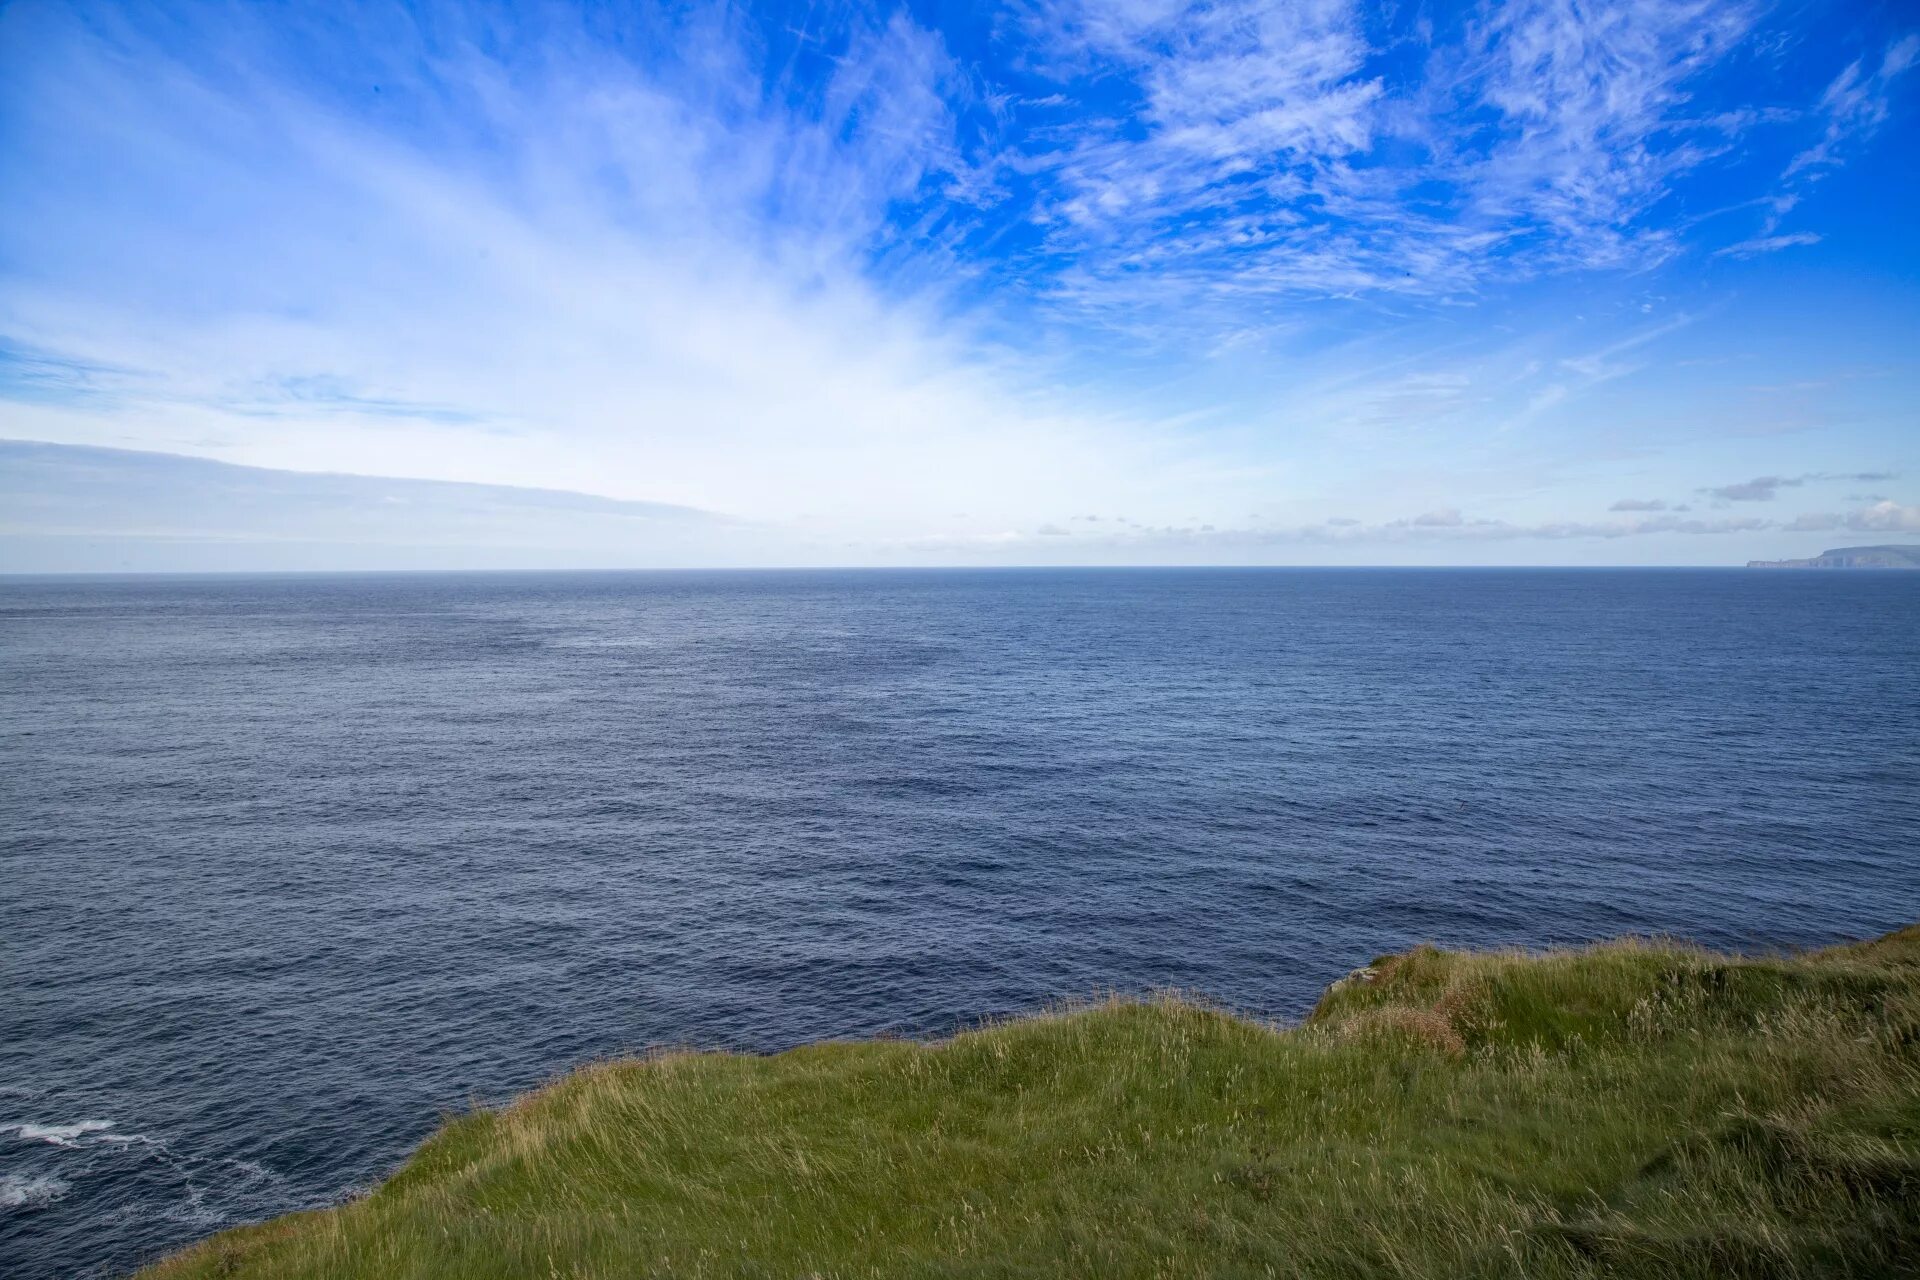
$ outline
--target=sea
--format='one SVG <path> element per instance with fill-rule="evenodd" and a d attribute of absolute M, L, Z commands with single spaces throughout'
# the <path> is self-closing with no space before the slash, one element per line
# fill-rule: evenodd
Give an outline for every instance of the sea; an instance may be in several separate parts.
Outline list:
<path fill-rule="evenodd" d="M 1126 569 L 73 578 L 0 581 L 0 1276 L 115 1276 L 223 1227 L 349 1198 L 391 1172 L 444 1117 L 504 1099 L 591 1060 L 671 1045 L 767 1052 L 826 1037 L 939 1036 L 992 1017 L 1107 993 L 1183 989 L 1282 1023 L 1305 1013 L 1324 984 L 1371 957 L 1417 943 L 1540 948 L 1628 934 L 1676 935 L 1721 947 L 1789 949 L 1872 936 L 1920 918 L 1920 573 L 1705 570 L 1164 570 Z"/>

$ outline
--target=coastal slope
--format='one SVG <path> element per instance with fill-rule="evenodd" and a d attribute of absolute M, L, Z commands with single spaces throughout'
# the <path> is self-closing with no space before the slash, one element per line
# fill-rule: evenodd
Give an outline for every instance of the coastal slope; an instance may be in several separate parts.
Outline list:
<path fill-rule="evenodd" d="M 816 1044 L 769 1057 L 687 1052 L 590 1066 L 503 1108 L 454 1119 L 367 1198 L 224 1233 L 150 1269 L 150 1277 L 893 1276 L 1779 1276 L 1920 1274 L 1920 926 L 1871 942 L 1789 957 L 1731 957 L 1680 945 L 1626 941 L 1549 954 L 1414 952 L 1382 959 L 1330 988 L 1303 1026 L 1282 1030 L 1184 1000 L 1117 1001 L 1013 1020 L 931 1044 L 891 1041 Z"/>

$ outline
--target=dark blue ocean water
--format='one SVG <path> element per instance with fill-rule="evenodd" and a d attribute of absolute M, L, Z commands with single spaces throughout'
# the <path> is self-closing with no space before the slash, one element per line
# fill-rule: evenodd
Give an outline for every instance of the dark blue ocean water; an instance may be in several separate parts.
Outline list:
<path fill-rule="evenodd" d="M 514 1093 L 587 1058 L 666 1042 L 770 1050 L 820 1036 L 929 1033 L 1066 995 L 1180 985 L 1266 1015 L 1298 1016 L 1326 981 L 1376 953 L 1418 942 L 1540 945 L 1652 930 L 1737 946 L 1808 944 L 1873 934 L 1920 917 L 1920 574 L 1378 570 L 921 572 L 218 578 L 0 583 L 0 1275 L 111 1274 L 227 1224 L 332 1200 L 383 1175 L 448 1111 Z"/>

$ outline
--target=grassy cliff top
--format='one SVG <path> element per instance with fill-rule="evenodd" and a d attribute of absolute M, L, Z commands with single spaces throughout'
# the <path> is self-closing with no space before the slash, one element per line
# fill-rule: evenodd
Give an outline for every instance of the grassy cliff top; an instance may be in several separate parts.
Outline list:
<path fill-rule="evenodd" d="M 1304 1026 L 1282 1031 L 1182 1001 L 1116 1002 L 1011 1021 L 938 1042 L 824 1043 L 770 1057 L 687 1053 L 590 1066 L 512 1104 L 451 1121 L 374 1194 L 353 1203 L 223 1233 L 151 1269 L 152 1277 L 1109 1276 L 1920 1276 L 1920 926 L 1874 942 L 1788 958 L 1736 958 L 1673 945 L 1624 942 L 1544 955 L 1413 952 L 1384 959 L 1327 993 Z"/>

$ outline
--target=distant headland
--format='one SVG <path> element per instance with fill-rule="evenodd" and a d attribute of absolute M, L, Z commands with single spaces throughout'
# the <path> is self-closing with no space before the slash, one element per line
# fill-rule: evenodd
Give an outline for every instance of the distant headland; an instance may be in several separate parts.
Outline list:
<path fill-rule="evenodd" d="M 1770 561 L 1764 560 L 1749 561 L 1747 567 L 1763 569 L 1920 569 L 1920 546 L 1880 545 L 1831 549 L 1811 558 Z"/>

